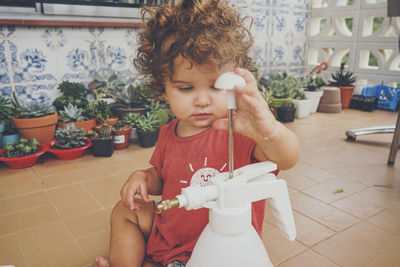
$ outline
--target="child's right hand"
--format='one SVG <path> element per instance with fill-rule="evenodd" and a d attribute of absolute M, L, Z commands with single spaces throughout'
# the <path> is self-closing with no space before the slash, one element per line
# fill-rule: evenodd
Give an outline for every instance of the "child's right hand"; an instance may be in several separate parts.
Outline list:
<path fill-rule="evenodd" d="M 138 193 L 145 202 L 150 202 L 148 195 L 146 176 L 146 171 L 136 171 L 133 173 L 131 175 L 123 186 L 120 193 L 123 204 L 127 207 L 132 210 L 139 210 L 141 206 L 136 200 L 135 202 L 135 197 Z"/>

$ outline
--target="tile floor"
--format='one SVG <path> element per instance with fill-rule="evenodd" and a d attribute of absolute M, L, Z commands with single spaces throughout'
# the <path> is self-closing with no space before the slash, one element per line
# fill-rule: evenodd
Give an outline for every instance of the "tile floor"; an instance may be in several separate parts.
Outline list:
<path fill-rule="evenodd" d="M 297 230 L 297 238 L 294 242 L 287 241 L 274 225 L 274 221 L 267 211 L 263 233 L 263 240 L 273 264 L 279 266 L 400 266 L 400 154 L 393 168 L 386 165 L 392 138 L 392 134 L 361 136 L 354 142 L 346 142 L 344 133 L 346 129 L 374 125 L 395 124 L 397 113 L 378 110 L 370 113 L 353 110 L 345 110 L 338 114 L 315 113 L 304 119 L 299 119 L 285 125 L 296 133 L 301 141 L 302 151 L 300 160 L 294 168 L 280 173 L 279 177 L 287 181 Z M 111 158 L 95 158 L 89 154 L 75 161 L 59 161 L 49 154 L 33 167 L 20 170 L 12 170 L 0 164 L 0 265 L 13 264 L 18 267 L 92 266 L 96 255 L 106 255 L 109 241 L 109 217 L 113 206 L 119 198 L 119 190 L 129 173 L 136 169 L 147 167 L 153 148 L 144 149 L 132 144 L 128 149 L 116 151 Z"/>

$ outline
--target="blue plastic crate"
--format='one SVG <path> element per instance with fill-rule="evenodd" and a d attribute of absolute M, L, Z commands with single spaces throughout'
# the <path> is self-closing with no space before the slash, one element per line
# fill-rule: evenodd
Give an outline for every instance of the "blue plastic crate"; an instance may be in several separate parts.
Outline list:
<path fill-rule="evenodd" d="M 395 111 L 397 108 L 399 102 L 400 96 L 400 89 L 380 84 L 380 85 L 373 86 L 369 87 L 364 87 L 362 90 L 362 95 L 368 97 L 374 96 L 378 98 L 378 103 L 377 107 L 381 109 L 383 109 Z"/>

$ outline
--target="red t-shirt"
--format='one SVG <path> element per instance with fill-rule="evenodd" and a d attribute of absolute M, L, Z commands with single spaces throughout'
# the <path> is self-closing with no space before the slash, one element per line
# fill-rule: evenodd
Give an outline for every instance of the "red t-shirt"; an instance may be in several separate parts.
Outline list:
<path fill-rule="evenodd" d="M 181 193 L 181 188 L 196 184 L 207 185 L 212 177 L 219 173 L 228 171 L 228 132 L 211 128 L 193 136 L 185 137 L 179 137 L 174 133 L 178 120 L 176 119 L 166 125 L 162 126 L 156 146 L 150 162 L 157 169 L 159 177 L 164 180 L 162 199 L 172 199 Z M 188 211 L 184 208 L 175 208 L 155 215 L 155 226 L 149 238 L 147 245 L 147 259 L 165 265 L 175 260 L 188 261 L 199 236 L 207 224 L 209 211 L 205 208 Z M 254 140 L 234 132 L 234 168 L 236 169 L 254 162 L 251 155 L 255 145 Z M 265 205 L 265 199 L 252 204 L 252 222 L 257 232 L 261 236 Z"/>

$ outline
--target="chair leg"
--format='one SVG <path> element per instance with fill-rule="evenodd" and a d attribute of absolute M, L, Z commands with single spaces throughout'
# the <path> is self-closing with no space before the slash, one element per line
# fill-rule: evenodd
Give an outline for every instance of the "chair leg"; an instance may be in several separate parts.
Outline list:
<path fill-rule="evenodd" d="M 395 159 L 399 148 L 400 134 L 400 107 L 399 109 L 398 116 L 395 130 L 393 138 L 389 155 L 388 164 L 390 166 L 394 165 Z"/>

